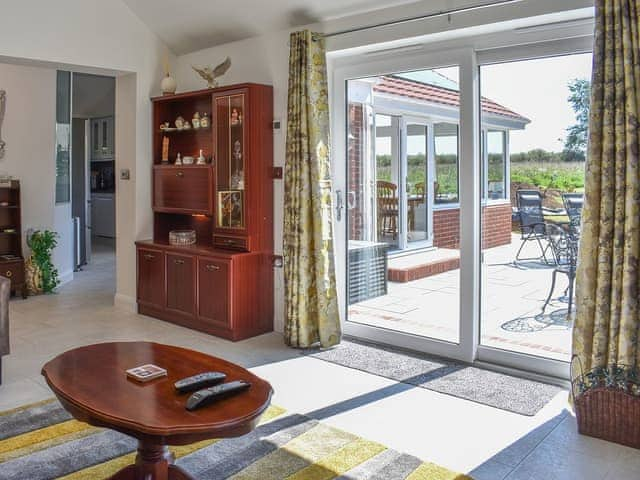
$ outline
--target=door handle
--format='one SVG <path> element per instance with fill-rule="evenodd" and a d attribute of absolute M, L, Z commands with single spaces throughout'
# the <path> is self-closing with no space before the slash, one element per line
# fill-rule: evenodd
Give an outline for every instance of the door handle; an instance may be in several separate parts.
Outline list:
<path fill-rule="evenodd" d="M 207 270 L 210 271 L 216 271 L 220 270 L 220 267 L 216 265 L 211 264 L 207 264 L 206 267 Z"/>
<path fill-rule="evenodd" d="M 144 258 L 147 260 L 151 260 L 155 258 L 155 255 L 151 254 L 144 254 Z"/>
<path fill-rule="evenodd" d="M 341 221 L 343 207 L 344 207 L 343 203 L 342 192 L 341 190 L 336 190 L 336 219 L 337 221 Z"/>
<path fill-rule="evenodd" d="M 182 259 L 174 259 L 174 264 L 179 265 L 181 265 L 185 263 L 186 262 Z"/>
<path fill-rule="evenodd" d="M 180 171 L 181 172 L 177 172 L 176 175 L 177 177 L 182 178 L 184 175 L 184 173 Z"/>

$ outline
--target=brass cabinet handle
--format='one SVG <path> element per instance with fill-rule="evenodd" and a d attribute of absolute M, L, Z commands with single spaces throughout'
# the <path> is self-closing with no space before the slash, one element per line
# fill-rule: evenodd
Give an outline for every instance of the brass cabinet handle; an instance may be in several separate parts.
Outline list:
<path fill-rule="evenodd" d="M 185 263 L 186 262 L 182 259 L 174 259 L 174 264 L 179 265 L 181 265 Z"/>
<path fill-rule="evenodd" d="M 227 239 L 225 242 L 227 243 L 225 244 L 234 244 L 235 242 L 235 241 L 231 239 Z"/>
<path fill-rule="evenodd" d="M 9 278 L 12 277 L 12 270 L 11 272 L 10 270 L 6 272 L 5 276 Z"/>
<path fill-rule="evenodd" d="M 148 260 L 151 260 L 155 258 L 155 255 L 151 254 L 144 254 L 144 258 Z"/>
<path fill-rule="evenodd" d="M 180 178 L 182 178 L 184 175 L 185 174 L 181 171 L 180 171 L 176 173 L 176 176 Z"/>
<path fill-rule="evenodd" d="M 207 264 L 206 267 L 207 270 L 210 271 L 216 271 L 220 270 L 220 267 L 216 265 L 211 264 Z"/>

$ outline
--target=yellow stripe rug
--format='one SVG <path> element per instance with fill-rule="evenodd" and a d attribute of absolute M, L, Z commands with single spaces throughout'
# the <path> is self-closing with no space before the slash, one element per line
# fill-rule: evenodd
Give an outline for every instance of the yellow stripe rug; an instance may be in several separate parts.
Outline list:
<path fill-rule="evenodd" d="M 331 427 L 303 415 L 287 414 L 279 407 L 271 406 L 263 416 L 260 425 L 250 434 L 237 438 L 206 441 L 186 446 L 172 447 L 177 463 L 197 479 L 275 480 L 472 480 L 466 476 L 387 448 L 379 444 Z M 134 439 L 113 431 L 96 428 L 72 419 L 56 400 L 50 400 L 0 413 L 0 480 L 45 480 L 57 478 L 67 480 L 92 480 L 108 478 L 122 468 L 134 461 L 136 444 Z"/>

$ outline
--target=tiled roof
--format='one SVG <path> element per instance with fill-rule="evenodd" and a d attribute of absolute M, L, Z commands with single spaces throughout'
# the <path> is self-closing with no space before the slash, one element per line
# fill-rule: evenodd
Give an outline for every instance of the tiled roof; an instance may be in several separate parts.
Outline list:
<path fill-rule="evenodd" d="M 456 107 L 460 107 L 460 98 L 459 91 L 420 82 L 392 76 L 380 77 L 380 81 L 374 85 L 374 91 L 384 93 L 406 97 L 433 103 Z M 482 108 L 483 112 L 497 115 L 507 117 L 529 123 L 529 119 L 489 99 L 482 97 Z"/>

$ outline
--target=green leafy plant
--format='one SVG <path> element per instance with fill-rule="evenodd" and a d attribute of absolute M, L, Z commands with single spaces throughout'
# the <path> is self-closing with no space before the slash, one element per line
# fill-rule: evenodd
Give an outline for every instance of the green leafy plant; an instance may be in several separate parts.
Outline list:
<path fill-rule="evenodd" d="M 54 266 L 52 260 L 52 253 L 57 244 L 58 233 L 48 230 L 35 230 L 28 236 L 27 243 L 32 253 L 32 257 L 33 261 L 40 270 L 42 277 L 42 289 L 44 293 L 51 293 L 59 285 L 58 271 Z"/>

